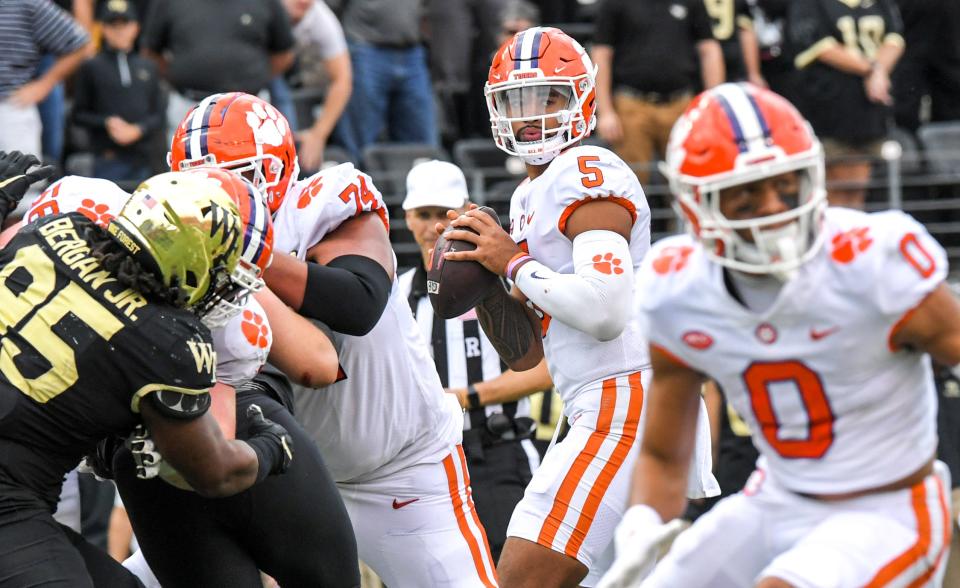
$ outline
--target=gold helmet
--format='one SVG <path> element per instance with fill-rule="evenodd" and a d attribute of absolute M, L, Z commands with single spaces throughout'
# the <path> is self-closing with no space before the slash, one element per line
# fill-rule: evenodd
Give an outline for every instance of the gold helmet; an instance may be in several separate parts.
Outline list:
<path fill-rule="evenodd" d="M 216 304 L 220 291 L 227 286 L 239 259 L 242 240 L 241 220 L 237 206 L 219 184 L 201 175 L 170 172 L 153 176 L 142 183 L 107 228 L 108 233 L 128 251 L 140 264 L 154 272 L 166 287 L 178 287 L 186 296 L 184 307 L 194 307 L 201 316 Z"/>

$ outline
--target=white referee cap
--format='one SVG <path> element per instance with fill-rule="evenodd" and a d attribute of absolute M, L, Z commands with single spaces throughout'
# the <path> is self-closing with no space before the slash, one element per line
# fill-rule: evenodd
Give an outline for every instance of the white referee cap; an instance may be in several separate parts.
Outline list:
<path fill-rule="evenodd" d="M 437 160 L 431 160 L 419 164 L 413 167 L 408 174 L 406 180 L 406 196 L 402 204 L 404 211 L 423 207 L 438 207 L 454 209 L 464 206 L 469 198 L 465 176 L 459 167 L 451 163 Z"/>

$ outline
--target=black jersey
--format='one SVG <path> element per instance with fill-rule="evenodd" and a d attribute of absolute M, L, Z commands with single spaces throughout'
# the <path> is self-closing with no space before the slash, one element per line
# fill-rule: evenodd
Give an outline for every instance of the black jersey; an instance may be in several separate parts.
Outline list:
<path fill-rule="evenodd" d="M 78 213 L 47 217 L 21 230 L 0 254 L 0 485 L 24 489 L 55 505 L 63 477 L 101 439 L 112 434 L 125 434 L 137 424 L 140 401 L 151 392 L 169 390 L 182 394 L 186 403 L 205 408 L 214 378 L 215 357 L 209 332 L 192 312 L 150 302 L 137 292 L 124 286 L 91 255 L 88 244 L 80 237 L 91 222 Z M 194 410 L 188 416 L 199 416 L 204 410 Z"/>
<path fill-rule="evenodd" d="M 874 59 L 879 48 L 886 42 L 902 43 L 902 24 L 898 10 L 892 0 L 806 0 L 791 2 L 788 11 L 787 28 L 796 53 L 795 65 L 804 71 L 801 87 L 801 110 L 811 123 L 817 135 L 853 143 L 862 143 L 879 139 L 886 134 L 887 107 L 869 101 L 866 96 L 863 76 L 843 72 L 820 62 L 816 59 L 824 49 L 839 45 L 861 54 L 868 59 Z"/>
<path fill-rule="evenodd" d="M 752 28 L 752 18 L 746 0 L 703 0 L 707 12 L 710 17 L 713 35 L 719 42 L 723 53 L 726 77 L 726 81 L 740 81 L 746 79 L 747 73 L 739 37 L 739 30 L 746 28 Z"/>

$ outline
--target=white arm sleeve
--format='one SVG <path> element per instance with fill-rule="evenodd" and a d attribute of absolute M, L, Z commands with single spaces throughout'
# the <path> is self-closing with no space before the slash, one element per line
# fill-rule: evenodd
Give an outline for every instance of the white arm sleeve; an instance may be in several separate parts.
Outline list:
<path fill-rule="evenodd" d="M 601 341 L 611 340 L 620 335 L 630 318 L 634 269 L 627 241 L 616 232 L 604 230 L 592 230 L 577 235 L 573 241 L 574 274 L 563 274 L 555 272 L 535 260 L 525 263 L 517 272 L 515 283 L 527 298 L 552 317 Z"/>

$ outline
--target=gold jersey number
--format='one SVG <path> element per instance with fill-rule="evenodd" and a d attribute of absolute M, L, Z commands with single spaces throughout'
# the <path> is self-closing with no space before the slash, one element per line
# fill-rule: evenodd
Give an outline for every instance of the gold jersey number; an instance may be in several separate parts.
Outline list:
<path fill-rule="evenodd" d="M 862 53 L 869 59 L 874 59 L 878 50 L 882 43 L 885 30 L 885 23 L 883 17 L 878 15 L 866 15 L 856 19 L 851 16 L 844 16 L 838 19 L 836 25 L 844 40 L 844 44 L 848 49 Z"/>
<path fill-rule="evenodd" d="M 713 22 L 712 31 L 715 38 L 720 41 L 725 41 L 731 38 L 735 29 L 735 11 L 734 0 L 704 0 L 705 9 Z"/>
<path fill-rule="evenodd" d="M 45 373 L 34 378 L 25 378 L 13 361 L 22 351 L 13 340 L 4 337 L 0 346 L 0 370 L 11 383 L 26 395 L 41 403 L 45 403 L 70 388 L 79 379 L 74 349 L 51 329 L 70 312 L 106 341 L 125 326 L 121 321 L 77 283 L 72 281 L 55 292 L 56 274 L 54 261 L 46 255 L 39 245 L 30 245 L 19 250 L 12 261 L 0 269 L 0 336 L 4 336 L 12 328 L 17 327 L 19 335 L 30 344 L 51 366 Z M 28 272 L 32 280 L 27 288 L 18 293 L 10 289 L 7 282 L 13 273 Z"/>

